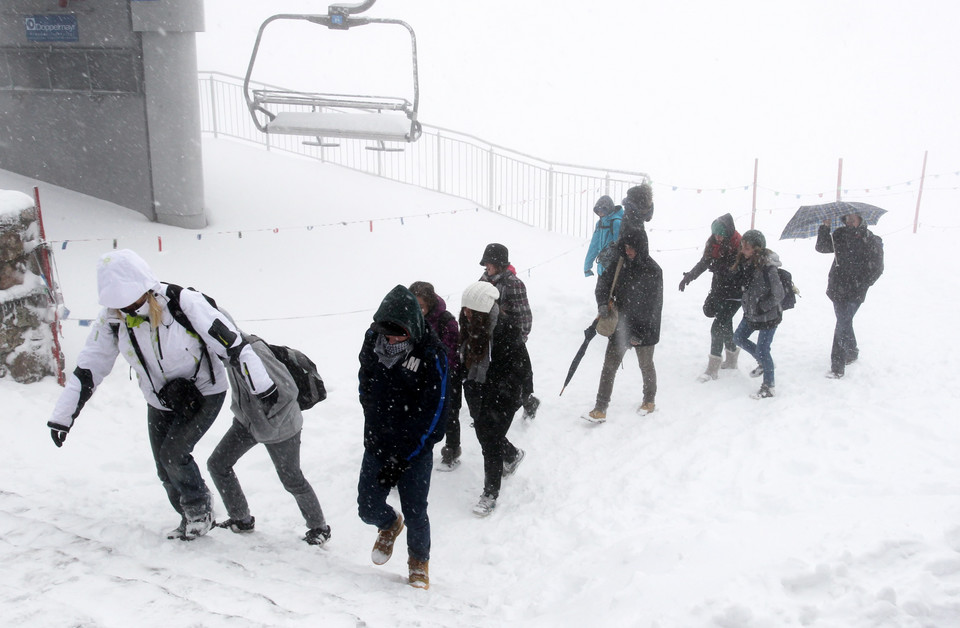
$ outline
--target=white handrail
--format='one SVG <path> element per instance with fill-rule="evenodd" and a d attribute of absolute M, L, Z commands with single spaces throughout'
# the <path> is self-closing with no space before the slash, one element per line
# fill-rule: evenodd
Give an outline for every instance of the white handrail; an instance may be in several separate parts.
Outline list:
<path fill-rule="evenodd" d="M 617 199 L 624 196 L 627 189 L 649 179 L 647 173 L 552 162 L 446 128 L 422 124 L 423 137 L 417 143 L 405 144 L 402 153 L 365 150 L 372 142 L 355 139 L 338 139 L 339 146 L 321 146 L 305 144 L 296 136 L 262 134 L 252 123 L 245 104 L 242 78 L 218 72 L 200 72 L 201 124 L 203 132 L 251 142 L 271 150 L 290 152 L 382 177 L 470 200 L 480 206 L 533 226 L 587 239 L 592 234 L 595 218 L 592 209 L 598 197 L 605 194 Z M 284 90 L 279 86 L 257 82 L 258 89 Z M 295 104 L 289 111 L 297 111 Z"/>

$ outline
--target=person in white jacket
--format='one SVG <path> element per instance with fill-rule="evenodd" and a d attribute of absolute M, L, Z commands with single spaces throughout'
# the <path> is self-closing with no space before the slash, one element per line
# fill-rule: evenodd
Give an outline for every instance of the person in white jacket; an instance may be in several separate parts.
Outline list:
<path fill-rule="evenodd" d="M 147 404 L 148 432 L 158 474 L 173 508 L 182 516 L 179 526 L 166 535 L 188 541 L 206 533 L 213 523 L 211 496 L 192 454 L 195 445 L 211 426 L 222 406 L 229 383 L 221 359 L 239 364 L 251 391 L 267 405 L 277 402 L 277 389 L 261 361 L 230 320 L 209 303 L 201 293 L 160 282 L 144 260 L 131 250 L 118 250 L 101 255 L 97 265 L 98 301 L 103 306 L 77 359 L 77 365 L 57 403 L 47 424 L 56 447 L 61 447 L 85 403 L 114 366 L 117 356 L 121 354 L 134 370 Z"/>

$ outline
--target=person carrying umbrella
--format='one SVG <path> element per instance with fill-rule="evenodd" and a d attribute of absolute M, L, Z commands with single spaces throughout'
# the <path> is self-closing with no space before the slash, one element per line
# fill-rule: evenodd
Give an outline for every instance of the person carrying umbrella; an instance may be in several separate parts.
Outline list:
<path fill-rule="evenodd" d="M 868 290 L 878 279 L 884 270 L 882 238 L 870 232 L 859 212 L 841 216 L 842 225 L 831 233 L 831 219 L 825 218 L 817 233 L 816 252 L 834 254 L 834 261 L 830 268 L 826 294 L 833 303 L 836 319 L 831 354 L 831 369 L 826 376 L 838 379 L 845 375 L 845 366 L 858 358 L 859 350 L 853 326 L 853 319 L 864 300 Z"/>
<path fill-rule="evenodd" d="M 643 383 L 643 400 L 637 411 L 643 416 L 654 411 L 657 388 L 657 377 L 653 359 L 655 346 L 659 342 L 663 299 L 662 269 L 649 254 L 648 240 L 644 231 L 625 224 L 617 248 L 622 265 L 619 272 L 605 273 L 599 277 L 595 292 L 598 305 L 598 318 L 610 317 L 609 301 L 611 297 L 618 312 L 616 329 L 609 338 L 594 409 L 582 416 L 585 420 L 604 423 L 612 394 L 615 378 L 622 359 L 630 348 L 637 352 Z"/>
<path fill-rule="evenodd" d="M 711 346 L 706 371 L 698 377 L 698 381 L 705 382 L 718 379 L 720 369 L 736 369 L 740 349 L 733 341 L 733 317 L 740 308 L 741 292 L 737 274 L 732 268 L 739 250 L 741 237 L 735 228 L 732 215 L 727 213 L 713 221 L 710 236 L 707 241 L 701 258 L 689 272 L 684 273 L 678 289 L 683 292 L 686 286 L 708 270 L 713 274 L 710 291 L 703 305 L 703 314 L 714 319 L 711 329 Z M 726 360 L 722 359 L 721 352 L 726 348 Z"/>

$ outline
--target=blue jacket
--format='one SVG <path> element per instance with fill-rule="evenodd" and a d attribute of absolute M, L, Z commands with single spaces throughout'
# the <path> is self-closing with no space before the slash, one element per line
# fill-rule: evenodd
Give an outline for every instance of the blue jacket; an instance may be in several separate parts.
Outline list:
<path fill-rule="evenodd" d="M 592 267 L 600 252 L 612 242 L 616 242 L 619 236 L 621 224 L 624 214 L 623 208 L 618 206 L 617 210 L 601 218 L 597 221 L 584 264 L 585 277 L 593 274 Z M 597 274 L 602 275 L 604 268 L 601 263 L 597 261 Z"/>

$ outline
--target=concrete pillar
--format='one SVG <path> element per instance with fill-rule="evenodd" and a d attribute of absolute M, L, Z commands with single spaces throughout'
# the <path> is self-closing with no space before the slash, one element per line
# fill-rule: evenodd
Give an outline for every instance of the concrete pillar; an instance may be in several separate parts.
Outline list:
<path fill-rule="evenodd" d="M 201 131 L 195 33 L 203 30 L 202 2 L 195 0 L 131 0 L 131 14 L 133 30 L 141 33 L 148 145 L 155 214 L 158 222 L 185 228 L 201 228 L 207 225 L 203 205 L 204 196 L 202 172 Z"/>

